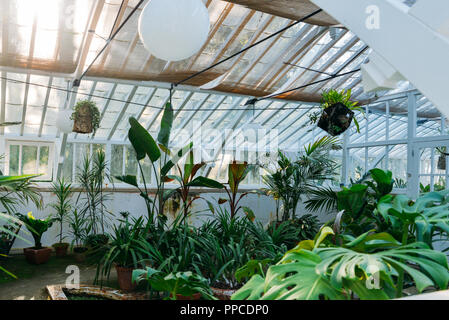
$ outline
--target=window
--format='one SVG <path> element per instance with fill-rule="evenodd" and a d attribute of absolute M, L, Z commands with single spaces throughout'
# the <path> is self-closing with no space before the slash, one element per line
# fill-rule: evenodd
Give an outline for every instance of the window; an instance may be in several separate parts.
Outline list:
<path fill-rule="evenodd" d="M 53 143 L 36 142 L 16 141 L 6 141 L 6 156 L 5 175 L 12 175 L 41 174 L 41 176 L 35 180 L 44 181 L 51 181 L 53 177 L 53 169 L 54 147 Z"/>

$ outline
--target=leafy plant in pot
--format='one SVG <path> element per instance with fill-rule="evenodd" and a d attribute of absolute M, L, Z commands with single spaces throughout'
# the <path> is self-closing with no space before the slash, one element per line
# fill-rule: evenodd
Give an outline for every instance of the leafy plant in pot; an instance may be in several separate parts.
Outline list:
<path fill-rule="evenodd" d="M 53 245 L 57 257 L 63 257 L 67 255 L 67 251 L 69 244 L 63 242 L 64 238 L 63 231 L 63 226 L 67 219 L 67 216 L 70 211 L 72 207 L 70 202 L 70 198 L 72 194 L 71 184 L 65 182 L 63 178 L 53 183 L 52 190 L 57 198 L 57 202 L 49 205 L 56 210 L 56 214 L 54 220 L 56 222 L 58 222 L 59 226 L 59 235 L 58 233 L 59 242 Z"/>
<path fill-rule="evenodd" d="M 88 249 L 84 244 L 84 240 L 85 240 L 88 233 L 89 233 L 88 220 L 75 209 L 69 217 L 69 227 L 70 225 L 69 233 L 72 237 L 72 241 L 71 245 L 76 262 L 81 262 L 85 261 L 86 257 L 86 253 Z"/>
<path fill-rule="evenodd" d="M 152 290 L 169 294 L 165 299 L 170 300 L 198 300 L 202 297 L 212 300 L 215 300 L 209 287 L 206 279 L 201 276 L 190 271 L 184 272 L 173 272 L 169 273 L 154 269 L 148 266 L 146 269 L 138 269 L 133 271 L 132 280 L 136 282 L 147 281 Z"/>
<path fill-rule="evenodd" d="M 72 114 L 71 119 L 74 120 L 73 132 L 84 134 L 88 134 L 94 132 L 94 134 L 99 127 L 100 123 L 100 113 L 95 103 L 91 101 L 87 100 L 83 100 L 78 102 L 75 106 Z"/>
<path fill-rule="evenodd" d="M 113 265 L 117 272 L 118 282 L 120 289 L 124 291 L 133 291 L 137 284 L 132 282 L 132 273 L 134 269 L 141 267 L 144 260 L 148 257 L 150 248 L 148 243 L 145 239 L 149 229 L 150 223 L 145 224 L 145 220 L 141 217 L 130 222 L 127 215 L 124 220 L 120 220 L 120 225 L 113 227 L 113 231 L 111 235 L 111 241 L 105 246 L 104 255 L 97 264 L 97 270 L 94 282 L 102 285 L 104 277 L 108 280 Z"/>
<path fill-rule="evenodd" d="M 339 92 L 336 90 L 330 89 L 332 90 L 322 92 L 322 102 L 321 107 L 323 110 L 321 116 L 318 121 L 318 127 L 329 133 L 330 135 L 335 136 L 339 135 L 346 131 L 350 126 L 353 120 L 358 132 L 360 132 L 359 125 L 354 113 L 354 111 L 364 112 L 363 108 L 357 106 L 358 102 L 351 101 L 351 90 L 343 90 Z M 311 119 L 311 122 L 316 121 L 317 118 Z"/>
<path fill-rule="evenodd" d="M 45 219 L 36 219 L 30 211 L 27 215 L 18 214 L 21 221 L 25 224 L 27 228 L 31 233 L 34 239 L 35 244 L 34 247 L 28 248 L 24 248 L 24 253 L 26 258 L 29 263 L 34 264 L 41 264 L 45 263 L 49 260 L 52 250 L 52 249 L 47 247 L 43 247 L 41 241 L 42 235 L 51 227 L 53 223 L 53 219 L 49 216 Z"/>

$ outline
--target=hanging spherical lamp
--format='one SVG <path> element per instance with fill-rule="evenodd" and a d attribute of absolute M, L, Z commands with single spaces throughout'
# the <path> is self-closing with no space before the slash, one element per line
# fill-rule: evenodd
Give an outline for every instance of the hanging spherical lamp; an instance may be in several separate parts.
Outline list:
<path fill-rule="evenodd" d="M 71 118 L 73 111 L 74 110 L 68 109 L 66 110 L 59 110 L 58 115 L 57 113 L 56 125 L 59 130 L 64 133 L 71 133 L 73 129 L 74 122 Z"/>
<path fill-rule="evenodd" d="M 202 0 L 150 0 L 143 10 L 139 20 L 139 32 L 140 38 L 146 48 L 151 54 L 160 59 L 168 61 L 178 61 L 186 59 L 197 53 L 202 47 L 208 37 L 210 26 L 209 16 L 208 11 Z"/>

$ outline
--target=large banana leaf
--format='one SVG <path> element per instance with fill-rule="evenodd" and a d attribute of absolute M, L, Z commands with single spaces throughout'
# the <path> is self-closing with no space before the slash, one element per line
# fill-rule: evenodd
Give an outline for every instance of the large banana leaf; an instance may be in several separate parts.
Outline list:
<path fill-rule="evenodd" d="M 169 145 L 170 135 L 174 118 L 174 115 L 172 105 L 169 103 L 167 103 L 164 110 L 163 116 L 161 121 L 161 125 L 157 140 L 162 145 L 166 148 L 168 149 Z"/>
<path fill-rule="evenodd" d="M 199 176 L 187 184 L 187 186 L 192 187 L 205 187 L 210 188 L 223 189 L 224 187 L 224 185 L 219 182 L 215 180 L 200 176 Z"/>
<path fill-rule="evenodd" d="M 148 156 L 152 162 L 156 162 L 160 158 L 161 154 L 160 150 L 158 146 L 150 134 L 134 117 L 129 118 L 130 127 L 128 137 L 136 152 L 137 158 L 139 160 L 143 160 L 146 154 Z"/>

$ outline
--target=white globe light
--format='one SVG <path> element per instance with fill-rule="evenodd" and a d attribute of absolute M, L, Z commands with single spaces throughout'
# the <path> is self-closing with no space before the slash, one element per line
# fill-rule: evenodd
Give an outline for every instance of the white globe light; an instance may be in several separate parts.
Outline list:
<path fill-rule="evenodd" d="M 70 119 L 73 112 L 73 110 L 69 109 L 65 110 L 60 110 L 57 115 L 56 125 L 59 130 L 64 133 L 71 133 L 73 130 L 74 120 Z"/>
<path fill-rule="evenodd" d="M 178 61 L 186 59 L 192 56 L 199 51 L 207 39 L 210 27 L 210 23 L 208 11 L 202 0 L 150 0 L 143 10 L 139 20 L 139 35 L 144 45 L 151 54 L 160 59 L 168 61 Z"/>

